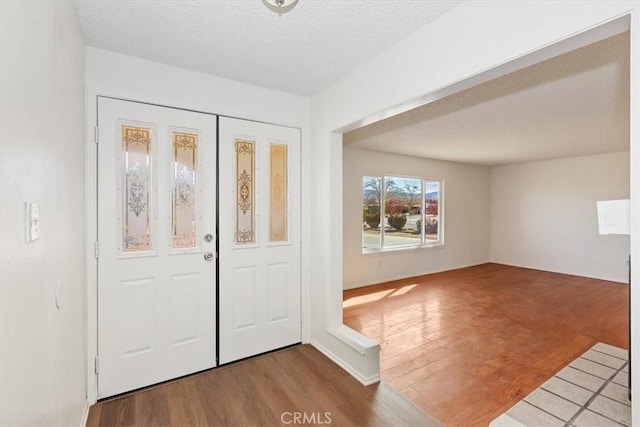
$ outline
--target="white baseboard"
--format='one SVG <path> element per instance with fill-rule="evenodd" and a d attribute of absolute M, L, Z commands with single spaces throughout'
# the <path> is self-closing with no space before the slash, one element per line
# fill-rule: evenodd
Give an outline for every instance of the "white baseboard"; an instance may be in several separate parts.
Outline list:
<path fill-rule="evenodd" d="M 526 265 L 514 263 L 491 260 L 490 263 L 498 264 L 513 267 L 542 271 L 548 272 L 568 275 L 582 277 L 590 278 L 600 280 L 608 281 L 623 284 L 629 284 L 627 279 L 620 280 L 615 278 L 600 276 L 600 277 L 593 275 L 585 275 L 584 273 L 572 271 L 555 269 L 550 269 L 545 267 Z"/>
<path fill-rule="evenodd" d="M 354 370 L 344 361 L 317 341 L 311 338 L 310 344 L 319 351 L 343 369 L 362 384 L 366 386 L 374 384 L 380 382 L 380 373 L 369 377 L 364 377 Z"/>
<path fill-rule="evenodd" d="M 489 263 L 490 261 L 482 261 L 474 263 L 440 269 L 431 270 L 423 272 L 400 275 L 387 277 L 373 280 L 374 281 L 362 281 L 345 285 L 343 289 L 346 290 L 354 289 L 393 281 L 400 280 L 429 275 L 471 267 Z"/>
<path fill-rule="evenodd" d="M 88 421 L 88 417 L 91 405 L 88 399 L 85 402 L 82 419 L 81 420 L 81 427 L 86 427 Z"/>

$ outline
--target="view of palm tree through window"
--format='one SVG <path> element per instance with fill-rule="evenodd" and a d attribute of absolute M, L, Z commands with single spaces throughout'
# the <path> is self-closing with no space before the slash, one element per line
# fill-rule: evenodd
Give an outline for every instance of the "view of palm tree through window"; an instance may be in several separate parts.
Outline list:
<path fill-rule="evenodd" d="M 388 248 L 426 246 L 442 243 L 442 234 L 440 217 L 442 196 L 442 188 L 441 181 L 418 178 L 398 177 L 388 176 L 382 177 L 364 176 L 363 181 L 363 252 L 372 251 Z"/>

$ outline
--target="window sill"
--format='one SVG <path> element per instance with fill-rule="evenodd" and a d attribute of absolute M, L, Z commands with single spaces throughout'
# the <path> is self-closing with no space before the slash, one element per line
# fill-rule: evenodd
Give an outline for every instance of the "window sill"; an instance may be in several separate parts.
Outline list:
<path fill-rule="evenodd" d="M 444 249 L 445 245 L 444 242 L 433 243 L 433 244 L 413 246 L 403 246 L 386 248 L 364 249 L 362 251 L 362 255 L 367 256 L 371 256 L 387 254 L 394 254 L 411 252 L 415 252 Z"/>

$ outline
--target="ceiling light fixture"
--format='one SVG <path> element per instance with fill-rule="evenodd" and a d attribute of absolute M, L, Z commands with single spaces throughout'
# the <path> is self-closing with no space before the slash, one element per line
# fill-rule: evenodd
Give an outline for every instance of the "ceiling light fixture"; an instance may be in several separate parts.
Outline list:
<path fill-rule="evenodd" d="M 265 5 L 272 11 L 280 15 L 288 12 L 294 8 L 298 2 L 298 0 L 262 0 Z"/>

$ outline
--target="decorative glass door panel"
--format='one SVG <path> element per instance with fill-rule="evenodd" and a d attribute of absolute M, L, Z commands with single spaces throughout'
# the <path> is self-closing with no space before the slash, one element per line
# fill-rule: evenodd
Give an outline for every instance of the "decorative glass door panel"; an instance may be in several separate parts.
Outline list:
<path fill-rule="evenodd" d="M 154 252 L 154 216 L 156 198 L 153 175 L 155 159 L 154 129 L 152 125 L 122 122 L 118 125 L 121 142 L 121 150 L 118 154 L 117 161 L 121 166 L 120 175 L 119 195 L 117 199 L 120 205 L 122 237 L 121 252 L 127 253 Z"/>
<path fill-rule="evenodd" d="M 299 342 L 301 338 L 300 319 L 300 133 L 298 129 L 222 117 L 219 120 L 219 147 L 220 213 L 219 217 L 220 253 L 219 305 L 220 309 L 220 363 L 225 363 Z M 225 204 L 226 199 L 234 201 L 232 205 Z"/>
<path fill-rule="evenodd" d="M 255 213 L 256 207 L 255 202 L 255 163 L 256 141 L 245 139 L 236 139 L 234 144 L 235 148 L 235 174 L 236 178 L 235 191 L 236 206 L 235 213 L 235 244 L 240 245 L 252 244 L 256 242 L 255 223 Z"/>
<path fill-rule="evenodd" d="M 269 153 L 270 200 L 269 221 L 269 242 L 284 242 L 288 241 L 287 229 L 288 219 L 288 161 L 288 148 L 286 144 L 271 143 Z"/>
<path fill-rule="evenodd" d="M 98 97 L 98 246 L 98 353 L 100 364 L 98 379 L 98 397 L 103 398 L 213 367 L 216 363 L 216 264 L 214 260 L 216 220 L 216 116 L 108 98 Z"/>
<path fill-rule="evenodd" d="M 199 195 L 198 186 L 199 134 L 179 131 L 171 131 L 172 147 L 171 159 L 172 177 L 172 219 L 171 223 L 172 243 L 172 249 L 189 249 L 198 247 L 196 236 L 199 229 L 198 201 Z"/>

